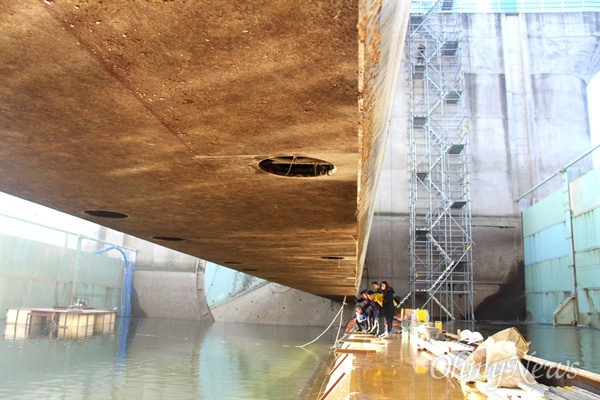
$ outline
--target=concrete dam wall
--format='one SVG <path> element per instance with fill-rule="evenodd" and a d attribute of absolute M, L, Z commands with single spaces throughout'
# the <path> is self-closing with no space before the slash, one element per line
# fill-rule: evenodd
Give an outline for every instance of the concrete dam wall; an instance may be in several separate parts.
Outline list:
<path fill-rule="evenodd" d="M 522 194 L 589 149 L 591 145 L 586 89 L 587 82 L 600 70 L 600 46 L 598 13 L 490 14 L 462 14 L 462 63 L 465 80 L 471 142 L 470 179 L 475 291 L 474 295 L 475 315 L 477 319 L 525 319 L 522 245 L 520 213 L 525 206 L 536 202 L 562 185 L 562 180 L 551 181 L 519 202 L 515 201 Z M 372 280 L 388 280 L 401 296 L 409 292 L 409 191 L 407 121 L 409 102 L 407 66 L 399 79 L 386 155 L 379 185 L 379 193 L 363 278 L 362 288 Z M 575 166 L 586 172 L 591 169 L 592 162 L 590 156 Z M 409 53 L 403 62 L 411 63 Z"/>

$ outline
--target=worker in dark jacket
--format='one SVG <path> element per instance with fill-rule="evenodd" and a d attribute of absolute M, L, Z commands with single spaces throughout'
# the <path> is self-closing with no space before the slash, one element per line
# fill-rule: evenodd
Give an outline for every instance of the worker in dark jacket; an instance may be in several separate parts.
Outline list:
<path fill-rule="evenodd" d="M 378 282 L 377 281 L 373 281 L 372 284 L 372 291 L 375 293 L 382 293 L 382 291 Z"/>
<path fill-rule="evenodd" d="M 383 337 L 389 336 L 392 332 L 392 328 L 393 320 L 395 313 L 394 294 L 394 290 L 389 285 L 386 281 L 381 281 L 380 287 L 383 293 L 383 302 L 382 309 L 383 317 L 385 321 L 386 329 L 382 336 Z"/>
<path fill-rule="evenodd" d="M 379 328 L 381 325 L 379 321 L 381 315 L 382 293 L 374 293 L 371 289 L 367 293 L 368 298 L 370 299 L 371 315 L 371 327 L 368 332 L 375 335 L 379 335 Z"/>
<path fill-rule="evenodd" d="M 363 312 L 367 318 L 366 331 L 368 331 L 371 329 L 373 321 L 374 311 L 371 298 L 367 295 L 367 290 L 365 289 L 360 292 L 361 297 L 357 299 L 356 303 L 362 307 Z"/>

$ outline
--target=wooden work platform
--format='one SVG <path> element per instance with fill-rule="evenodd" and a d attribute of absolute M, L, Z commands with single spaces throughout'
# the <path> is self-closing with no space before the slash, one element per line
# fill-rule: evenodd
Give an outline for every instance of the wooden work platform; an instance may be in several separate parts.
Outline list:
<path fill-rule="evenodd" d="M 452 380 L 445 377 L 434 376 L 430 373 L 432 357 L 419 350 L 410 335 L 395 333 L 384 339 L 363 333 L 349 333 L 340 341 L 340 345 L 336 350 L 336 358 L 334 366 L 326 377 L 327 383 L 320 400 L 346 399 L 388 399 L 453 400 L 464 399 L 460 386 Z"/>
<path fill-rule="evenodd" d="M 477 346 L 446 339 L 445 335 L 432 335 L 429 330 L 418 330 L 411 334 L 408 330 L 402 333 L 395 333 L 384 339 L 364 333 L 347 331 L 345 336 L 337 343 L 335 364 L 327 375 L 319 399 L 323 400 L 346 399 L 394 399 L 445 400 L 462 399 L 477 400 L 484 399 L 511 400 L 519 399 L 539 400 L 543 399 L 562 400 L 583 400 L 600 399 L 600 375 L 570 367 L 568 368 L 526 354 L 523 359 L 525 367 L 534 373 L 538 382 L 513 388 L 495 387 L 484 381 L 471 381 L 464 376 L 466 358 Z M 449 335 L 455 339 L 459 336 Z"/>
<path fill-rule="evenodd" d="M 36 336 L 43 336 L 61 338 L 85 338 L 97 333 L 106 333 L 114 331 L 116 320 L 116 310 L 108 310 L 77 308 L 17 308 L 7 310 L 4 337 L 8 339 L 21 339 Z"/>

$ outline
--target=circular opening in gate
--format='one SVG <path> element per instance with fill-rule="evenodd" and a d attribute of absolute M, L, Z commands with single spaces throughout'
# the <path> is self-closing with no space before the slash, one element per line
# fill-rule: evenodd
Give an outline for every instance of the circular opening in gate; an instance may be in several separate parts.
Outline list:
<path fill-rule="evenodd" d="M 156 240 L 165 241 L 178 242 L 186 240 L 184 239 L 179 237 L 165 236 L 153 236 L 152 238 Z"/>
<path fill-rule="evenodd" d="M 292 177 L 314 177 L 330 175 L 335 170 L 335 166 L 329 162 L 309 157 L 295 156 L 281 156 L 266 159 L 259 162 L 259 167 L 262 171 L 279 176 Z"/>
<path fill-rule="evenodd" d="M 84 213 L 91 216 L 95 217 L 113 219 L 121 219 L 128 218 L 129 216 L 121 213 L 103 210 L 85 210 Z"/>

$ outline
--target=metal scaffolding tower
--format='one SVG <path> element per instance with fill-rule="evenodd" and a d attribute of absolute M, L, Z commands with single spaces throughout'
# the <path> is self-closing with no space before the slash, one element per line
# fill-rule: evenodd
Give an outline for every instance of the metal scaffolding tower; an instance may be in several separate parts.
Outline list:
<path fill-rule="evenodd" d="M 412 308 L 426 308 L 431 316 L 438 318 L 473 320 L 473 278 L 471 220 L 469 174 L 469 127 L 464 96 L 464 79 L 461 63 L 461 43 L 462 35 L 460 14 L 451 12 L 453 2 L 437 1 L 425 12 L 411 14 L 410 23 L 406 45 L 408 53 L 410 108 L 409 126 L 410 180 L 410 292 L 407 298 L 412 297 Z"/>

